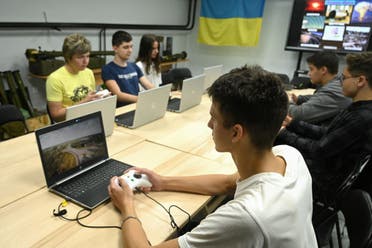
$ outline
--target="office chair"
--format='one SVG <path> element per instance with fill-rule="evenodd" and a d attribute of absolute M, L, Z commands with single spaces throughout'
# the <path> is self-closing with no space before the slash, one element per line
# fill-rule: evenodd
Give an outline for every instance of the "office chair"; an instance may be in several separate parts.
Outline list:
<path fill-rule="evenodd" d="M 171 83 L 173 84 L 172 90 L 178 90 L 182 89 L 182 84 L 183 80 L 188 78 L 192 77 L 192 75 L 190 69 L 186 68 L 174 68 L 169 71 L 170 72 L 164 73 L 162 73 L 162 85 L 168 84 Z"/>
<path fill-rule="evenodd" d="M 320 227 L 326 223 L 331 223 L 336 224 L 337 239 L 340 248 L 342 248 L 341 235 L 339 222 L 337 213 L 340 209 L 339 203 L 341 203 L 344 195 L 349 192 L 353 184 L 357 179 L 363 171 L 371 159 L 371 153 L 366 155 L 361 157 L 361 158 L 356 164 L 353 169 L 343 182 L 340 185 L 331 198 L 327 197 L 320 197 L 314 201 L 314 212 L 317 215 L 313 215 L 313 225 L 315 230 L 319 230 Z M 318 241 L 319 243 L 319 238 L 317 235 Z"/>
<path fill-rule="evenodd" d="M 25 120 L 24 116 L 23 116 L 21 111 L 14 105 L 8 104 L 4 105 L 0 105 L 0 140 L 4 140 L 23 135 L 27 133 L 28 133 L 28 130 Z"/>
<path fill-rule="evenodd" d="M 350 248 L 372 248 L 372 206 L 371 199 L 370 195 L 366 192 L 362 190 L 351 190 L 343 196 L 339 204 L 340 210 L 343 214 L 345 218 L 345 223 L 347 230 L 350 243 Z"/>
<path fill-rule="evenodd" d="M 293 85 L 290 82 L 289 76 L 286 74 L 279 73 L 275 73 L 281 80 L 282 84 L 285 89 L 285 90 L 289 90 L 293 89 Z"/>

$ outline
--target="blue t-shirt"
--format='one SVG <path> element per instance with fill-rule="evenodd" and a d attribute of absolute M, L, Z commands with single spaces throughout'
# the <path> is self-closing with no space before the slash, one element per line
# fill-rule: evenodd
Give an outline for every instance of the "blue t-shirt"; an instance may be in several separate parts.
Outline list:
<path fill-rule="evenodd" d="M 127 66 L 123 67 L 120 66 L 111 61 L 111 62 L 104 66 L 101 73 L 103 81 L 112 80 L 116 81 L 121 91 L 130 94 L 134 95 L 138 95 L 139 89 L 139 80 L 143 75 L 141 70 L 135 63 L 127 62 Z M 128 103 L 124 102 L 117 102 L 117 107 L 126 106 Z"/>

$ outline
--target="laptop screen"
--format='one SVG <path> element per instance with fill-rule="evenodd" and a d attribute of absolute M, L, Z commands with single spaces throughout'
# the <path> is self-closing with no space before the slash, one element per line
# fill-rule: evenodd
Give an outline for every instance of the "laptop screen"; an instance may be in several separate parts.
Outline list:
<path fill-rule="evenodd" d="M 59 123 L 40 129 L 35 132 L 45 176 L 48 187 L 62 180 L 99 162 L 108 158 L 108 154 L 102 121 L 101 112 L 96 112 L 91 114 Z"/>

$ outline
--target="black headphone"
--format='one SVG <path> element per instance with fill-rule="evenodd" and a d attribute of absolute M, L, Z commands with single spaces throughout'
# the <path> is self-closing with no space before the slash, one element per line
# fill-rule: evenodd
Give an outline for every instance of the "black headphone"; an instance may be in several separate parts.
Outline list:
<path fill-rule="evenodd" d="M 67 210 L 65 209 L 60 210 L 57 212 L 54 208 L 53 213 L 53 215 L 57 217 L 58 216 L 62 216 L 66 214 L 67 212 Z"/>

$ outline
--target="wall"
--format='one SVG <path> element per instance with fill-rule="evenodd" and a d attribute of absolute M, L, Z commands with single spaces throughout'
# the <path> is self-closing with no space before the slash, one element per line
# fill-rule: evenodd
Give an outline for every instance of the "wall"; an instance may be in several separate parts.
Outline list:
<path fill-rule="evenodd" d="M 201 73 L 204 67 L 219 64 L 224 64 L 225 71 L 246 64 L 259 64 L 269 70 L 288 74 L 291 78 L 297 64 L 298 52 L 285 51 L 284 48 L 293 0 L 266 0 L 263 19 L 263 23 L 259 45 L 255 47 L 215 47 L 197 43 L 198 25 L 198 18 L 200 10 L 200 0 L 197 5 L 196 24 L 193 30 L 189 31 L 140 30 L 128 30 L 133 36 L 135 45 L 132 60 L 137 55 L 140 36 L 145 33 L 155 33 L 160 35 L 173 37 L 173 53 L 187 51 L 190 62 L 180 65 L 189 67 L 194 75 Z M 93 50 L 99 50 L 98 30 L 78 30 L 74 29 L 52 30 L 39 29 L 27 30 L 14 30 L 0 29 L 0 47 L 1 51 L 0 62 L 0 71 L 11 70 L 20 70 L 22 77 L 29 89 L 33 105 L 39 109 L 45 109 L 45 81 L 30 77 L 28 71 L 28 62 L 24 54 L 27 48 L 37 48 L 41 46 L 41 50 L 61 50 L 62 43 L 65 36 L 73 32 L 79 32 L 85 35 L 91 41 Z M 43 9 L 41 0 L 31 2 L 24 0 L 3 0 L 1 6 L 2 11 L 8 7 L 18 3 L 19 17 L 28 12 L 27 4 L 40 5 L 39 17 Z M 156 19 L 160 24 L 164 22 L 162 18 L 154 16 L 154 9 L 142 8 L 142 11 L 131 11 L 132 15 L 128 20 L 132 21 L 136 18 L 146 23 L 149 15 Z M 98 8 L 91 9 L 83 15 L 90 15 L 92 21 L 98 16 L 107 15 L 107 8 L 103 11 Z M 107 50 L 111 50 L 111 35 L 117 30 L 107 30 L 106 46 Z M 160 0 L 158 8 L 163 9 L 167 1 L 180 3 L 184 6 L 184 0 Z M 165 16 L 171 20 L 176 20 L 176 16 L 180 15 L 178 11 L 167 11 Z M 120 0 L 127 6 L 133 7 L 129 3 L 133 3 L 138 0 Z M 101 4 L 99 0 L 91 0 L 88 5 L 93 6 Z M 137 16 L 147 16 L 145 21 Z M 306 68 L 306 64 L 302 63 L 302 67 Z M 115 4 L 108 8 L 115 8 Z M 174 4 L 168 4 L 173 8 Z M 66 4 L 65 9 L 70 8 Z M 67 11 L 59 11 L 63 14 Z M 182 7 L 184 11 L 188 10 Z M 147 0 L 139 0 L 142 2 Z"/>

